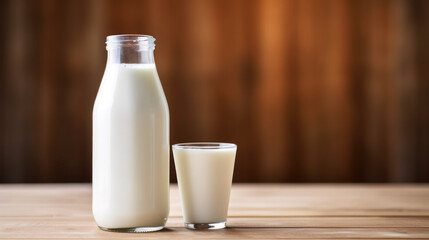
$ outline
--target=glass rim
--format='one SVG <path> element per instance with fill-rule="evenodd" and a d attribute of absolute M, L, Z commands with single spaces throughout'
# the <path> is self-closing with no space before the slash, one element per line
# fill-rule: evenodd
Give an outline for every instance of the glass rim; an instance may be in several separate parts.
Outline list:
<path fill-rule="evenodd" d="M 237 145 L 232 143 L 212 142 L 191 142 L 189 143 L 179 143 L 172 145 L 172 148 L 175 149 L 199 149 L 204 150 L 223 149 L 232 149 L 237 148 Z"/>

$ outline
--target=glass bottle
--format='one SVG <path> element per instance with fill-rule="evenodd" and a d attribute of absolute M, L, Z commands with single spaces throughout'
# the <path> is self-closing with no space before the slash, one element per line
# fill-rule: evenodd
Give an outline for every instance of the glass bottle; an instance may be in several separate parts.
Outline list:
<path fill-rule="evenodd" d="M 107 37 L 106 48 L 108 52 L 108 57 L 105 72 L 95 102 L 93 112 L 93 215 L 98 226 L 104 230 L 134 232 L 144 232 L 161 230 L 165 225 L 169 212 L 169 112 L 167 102 L 156 69 L 153 52 L 155 39 L 148 35 L 114 35 Z"/>

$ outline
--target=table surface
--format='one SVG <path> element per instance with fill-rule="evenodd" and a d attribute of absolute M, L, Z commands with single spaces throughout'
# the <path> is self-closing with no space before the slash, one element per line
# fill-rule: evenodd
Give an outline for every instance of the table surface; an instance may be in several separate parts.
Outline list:
<path fill-rule="evenodd" d="M 91 214 L 91 186 L 86 184 L 4 184 L 0 186 L 0 239 L 45 239 L 49 238 L 62 239 L 186 239 L 219 239 L 223 238 L 238 239 L 273 239 L 298 238 L 302 239 L 367 238 L 401 238 L 405 239 L 416 238 L 429 238 L 429 184 L 423 184 L 383 184 L 371 185 L 332 184 L 234 184 L 232 189 L 227 228 L 221 230 L 199 231 L 184 229 L 177 185 L 171 185 L 171 207 L 169 219 L 165 230 L 151 233 L 118 233 L 101 231 L 96 225 Z"/>

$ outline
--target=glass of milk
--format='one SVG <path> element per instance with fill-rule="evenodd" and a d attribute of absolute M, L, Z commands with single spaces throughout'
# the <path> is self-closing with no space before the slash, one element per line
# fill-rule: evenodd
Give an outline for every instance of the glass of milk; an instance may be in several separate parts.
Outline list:
<path fill-rule="evenodd" d="M 218 229 L 225 228 L 226 224 L 233 172 L 237 146 L 230 143 L 182 143 L 173 145 L 173 152 L 179 188 L 182 200 L 182 205 L 185 227 L 192 229 Z"/>

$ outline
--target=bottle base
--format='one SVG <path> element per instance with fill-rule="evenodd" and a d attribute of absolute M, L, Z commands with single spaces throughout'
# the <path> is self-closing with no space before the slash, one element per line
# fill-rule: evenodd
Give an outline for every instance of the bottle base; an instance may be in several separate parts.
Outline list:
<path fill-rule="evenodd" d="M 99 225 L 99 228 L 105 231 L 120 232 L 136 233 L 147 232 L 151 232 L 163 230 L 164 226 L 152 227 L 141 227 L 123 228 L 110 228 L 100 227 Z"/>
<path fill-rule="evenodd" d="M 226 227 L 226 222 L 219 222 L 217 223 L 185 223 L 185 227 L 189 229 L 198 230 L 209 230 L 222 229 Z"/>

